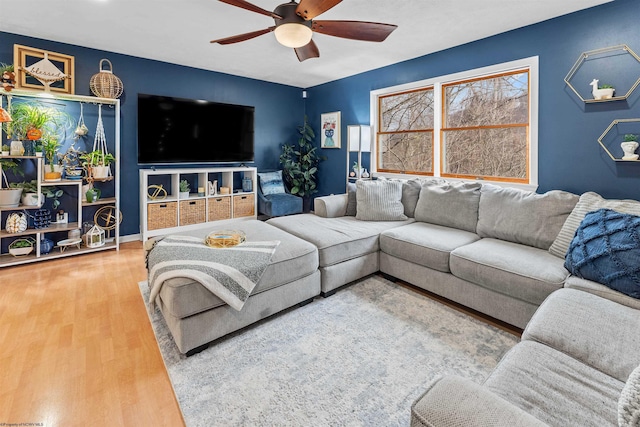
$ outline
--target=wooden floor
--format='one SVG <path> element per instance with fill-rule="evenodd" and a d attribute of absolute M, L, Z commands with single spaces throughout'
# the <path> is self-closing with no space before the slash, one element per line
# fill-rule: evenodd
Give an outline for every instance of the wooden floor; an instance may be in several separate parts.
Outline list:
<path fill-rule="evenodd" d="M 140 242 L 121 244 L 121 249 L 8 268 L 0 269 L 0 423 L 41 423 L 46 426 L 185 426 L 136 283 L 147 278 Z"/>

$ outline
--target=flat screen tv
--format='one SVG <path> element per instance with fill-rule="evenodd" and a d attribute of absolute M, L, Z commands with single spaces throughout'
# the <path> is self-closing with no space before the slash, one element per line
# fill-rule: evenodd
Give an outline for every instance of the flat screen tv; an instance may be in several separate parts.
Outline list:
<path fill-rule="evenodd" d="M 254 161 L 254 107 L 153 95 L 138 94 L 138 164 L 211 163 L 245 163 Z"/>

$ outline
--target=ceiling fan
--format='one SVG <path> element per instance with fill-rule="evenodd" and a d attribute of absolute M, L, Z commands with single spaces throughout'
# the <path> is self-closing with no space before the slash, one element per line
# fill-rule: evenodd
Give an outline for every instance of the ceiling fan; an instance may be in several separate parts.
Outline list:
<path fill-rule="evenodd" d="M 314 20 L 312 19 L 338 4 L 343 0 L 302 0 L 298 3 L 293 1 L 279 5 L 271 12 L 254 5 L 244 0 L 219 0 L 219 1 L 251 11 L 272 17 L 276 25 L 268 28 L 212 41 L 210 42 L 225 45 L 245 41 L 273 31 L 278 42 L 287 47 L 294 48 L 299 61 L 320 56 L 318 48 L 312 39 L 313 32 L 321 33 L 327 35 L 363 41 L 382 42 L 396 29 L 397 25 L 359 21 L 327 20 Z"/>

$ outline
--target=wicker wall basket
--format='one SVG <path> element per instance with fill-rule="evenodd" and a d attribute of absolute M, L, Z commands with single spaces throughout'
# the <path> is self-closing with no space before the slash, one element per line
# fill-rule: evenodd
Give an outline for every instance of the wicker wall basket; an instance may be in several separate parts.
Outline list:
<path fill-rule="evenodd" d="M 95 96 L 113 99 L 115 99 L 121 96 L 123 92 L 123 83 L 118 77 L 113 74 L 112 70 L 113 68 L 111 62 L 107 59 L 102 59 L 100 62 L 100 72 L 92 76 L 90 80 L 90 87 L 91 91 Z M 103 62 L 108 63 L 109 69 L 107 70 L 103 70 Z"/>

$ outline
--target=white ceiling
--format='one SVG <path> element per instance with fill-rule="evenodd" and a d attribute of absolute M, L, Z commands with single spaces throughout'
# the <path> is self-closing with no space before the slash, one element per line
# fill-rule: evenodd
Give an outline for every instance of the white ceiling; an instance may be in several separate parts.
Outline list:
<path fill-rule="evenodd" d="M 292 49 L 278 45 L 272 32 L 248 41 L 225 46 L 210 44 L 211 40 L 266 28 L 274 24 L 272 18 L 213 0 L 0 0 L 0 30 L 114 52 L 306 88 L 444 49 L 611 1 L 605 0 L 345 0 L 316 19 L 360 20 L 395 24 L 399 26 L 383 43 L 370 43 L 314 34 L 314 40 L 320 49 L 320 57 L 300 63 Z M 253 0 L 253 4 L 271 11 L 284 0 Z"/>

